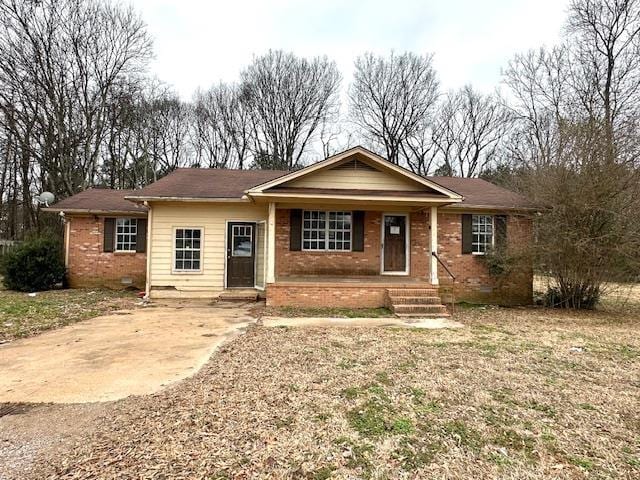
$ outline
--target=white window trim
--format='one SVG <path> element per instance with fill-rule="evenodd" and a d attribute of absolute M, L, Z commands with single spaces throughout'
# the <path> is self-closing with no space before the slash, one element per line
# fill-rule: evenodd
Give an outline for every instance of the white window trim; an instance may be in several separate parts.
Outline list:
<path fill-rule="evenodd" d="M 203 274 L 204 270 L 203 268 L 204 260 L 204 241 L 205 231 L 204 227 L 196 226 L 174 226 L 172 229 L 172 261 L 171 270 L 172 274 L 189 275 L 196 275 Z M 175 269 L 176 261 L 176 234 L 178 229 L 185 230 L 200 230 L 200 270 L 184 269 Z"/>
<path fill-rule="evenodd" d="M 114 229 L 115 229 L 114 236 L 114 246 L 113 253 L 126 253 L 131 254 L 137 252 L 138 228 L 138 223 L 139 219 L 136 217 L 116 217 Z M 135 241 L 133 244 L 133 249 L 118 249 L 118 221 L 121 220 L 130 220 L 128 221 L 135 220 L 136 222 L 136 232 L 134 237 Z"/>
<path fill-rule="evenodd" d="M 472 233 L 471 231 L 472 237 L 472 250 L 471 255 L 482 256 L 486 255 L 486 251 L 482 252 L 474 252 L 473 233 L 473 217 L 482 216 L 487 217 L 491 217 L 492 232 L 491 235 L 491 248 L 495 247 L 495 215 L 489 214 L 472 214 L 472 220 L 471 225 Z"/>
<path fill-rule="evenodd" d="M 326 210 L 310 209 L 302 211 L 301 234 L 301 251 L 310 252 L 319 252 L 342 253 L 349 253 L 353 252 L 353 211 L 347 210 Z M 313 212 L 315 211 L 325 213 L 325 248 L 323 249 L 304 248 L 304 230 L 305 232 L 304 223 L 304 212 Z M 328 249 L 330 225 L 329 214 L 330 212 L 337 213 L 342 213 L 349 214 L 351 218 L 349 231 L 350 237 L 349 243 L 351 248 L 347 249 Z"/>

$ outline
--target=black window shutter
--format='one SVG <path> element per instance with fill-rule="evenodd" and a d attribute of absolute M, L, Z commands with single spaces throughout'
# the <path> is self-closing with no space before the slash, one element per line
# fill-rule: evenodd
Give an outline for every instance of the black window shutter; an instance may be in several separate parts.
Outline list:
<path fill-rule="evenodd" d="M 473 250 L 472 244 L 473 240 L 472 231 L 472 214 L 462 214 L 462 254 L 471 254 Z"/>
<path fill-rule="evenodd" d="M 113 252 L 115 245 L 115 228 L 116 218 L 105 218 L 104 221 L 103 244 L 103 252 Z"/>
<path fill-rule="evenodd" d="M 497 215 L 494 217 L 495 233 L 495 245 L 496 249 L 501 250 L 506 249 L 507 239 L 507 215 Z"/>
<path fill-rule="evenodd" d="M 353 211 L 352 226 L 352 232 L 353 236 L 352 241 L 352 251 L 360 252 L 364 251 L 364 227 L 365 211 Z"/>
<path fill-rule="evenodd" d="M 301 251 L 302 224 L 302 209 L 290 209 L 290 251 Z"/>
<path fill-rule="evenodd" d="M 147 219 L 143 218 L 139 218 L 137 221 L 136 249 L 136 252 L 141 253 L 146 252 L 147 234 Z"/>

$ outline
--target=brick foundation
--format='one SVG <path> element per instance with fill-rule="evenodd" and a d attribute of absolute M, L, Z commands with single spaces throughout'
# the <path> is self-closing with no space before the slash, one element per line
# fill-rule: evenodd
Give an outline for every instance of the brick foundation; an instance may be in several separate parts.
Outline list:
<path fill-rule="evenodd" d="M 285 281 L 267 286 L 267 306 L 287 306 L 321 308 L 325 307 L 360 308 L 374 308 L 388 306 L 387 289 L 401 289 L 406 288 L 410 289 L 431 288 L 431 284 L 424 282 L 408 282 L 396 281 L 369 283 L 364 278 L 362 282 L 334 283 L 319 280 L 318 282 L 297 282 Z"/>
<path fill-rule="evenodd" d="M 277 283 L 267 286 L 267 306 L 287 306 L 316 308 L 331 307 L 354 308 L 373 308 L 385 306 L 385 296 L 386 288 L 381 286 L 353 285 L 338 284 L 334 285 L 310 284 L 289 285 Z"/>
<path fill-rule="evenodd" d="M 91 216 L 69 216 L 66 221 L 69 221 L 68 256 L 67 275 L 70 287 L 96 287 L 123 288 L 130 285 L 121 283 L 123 278 L 131 278 L 133 287 L 144 289 L 146 274 L 146 253 L 118 253 L 104 253 L 103 248 L 103 232 L 104 218 Z"/>

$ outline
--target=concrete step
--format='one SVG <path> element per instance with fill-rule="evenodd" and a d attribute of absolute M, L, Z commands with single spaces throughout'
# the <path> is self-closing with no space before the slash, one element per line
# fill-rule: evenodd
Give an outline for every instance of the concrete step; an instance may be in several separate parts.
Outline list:
<path fill-rule="evenodd" d="M 400 313 L 396 314 L 396 317 L 401 318 L 419 319 L 428 318 L 448 318 L 451 316 L 447 311 L 443 313 Z"/>
<path fill-rule="evenodd" d="M 413 305 L 422 304 L 441 304 L 442 302 L 440 296 L 391 296 L 389 297 L 391 305 L 406 304 L 415 304 Z"/>
<path fill-rule="evenodd" d="M 386 290 L 390 297 L 425 296 L 437 296 L 439 291 L 435 288 L 391 288 Z"/>
<path fill-rule="evenodd" d="M 446 307 L 441 304 L 420 304 L 416 305 L 410 304 L 400 304 L 396 305 L 392 305 L 393 312 L 397 314 L 418 313 L 416 314 L 433 313 L 435 314 L 440 313 L 446 313 L 447 311 Z"/>

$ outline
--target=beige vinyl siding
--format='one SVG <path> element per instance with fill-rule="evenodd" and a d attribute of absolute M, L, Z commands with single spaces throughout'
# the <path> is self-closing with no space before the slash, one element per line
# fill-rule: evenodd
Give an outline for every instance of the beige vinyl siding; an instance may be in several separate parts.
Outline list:
<path fill-rule="evenodd" d="M 150 281 L 151 297 L 191 296 L 206 296 L 212 293 L 219 292 L 224 289 L 226 224 L 227 221 L 260 221 L 268 219 L 267 206 L 260 206 L 244 203 L 233 204 L 193 203 L 155 203 L 151 205 L 153 212 L 151 229 Z M 202 228 L 201 273 L 173 273 L 173 249 L 175 228 Z"/>
<path fill-rule="evenodd" d="M 283 186 L 302 188 L 327 188 L 350 189 L 381 190 L 398 190 L 421 191 L 429 191 L 427 187 L 411 180 L 390 172 L 386 173 L 378 170 L 375 171 L 365 170 L 324 169 L 287 183 Z"/>

